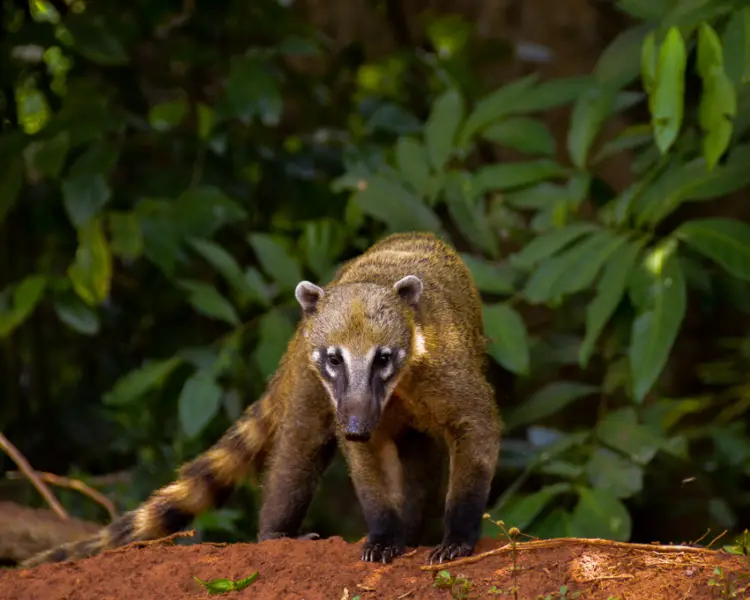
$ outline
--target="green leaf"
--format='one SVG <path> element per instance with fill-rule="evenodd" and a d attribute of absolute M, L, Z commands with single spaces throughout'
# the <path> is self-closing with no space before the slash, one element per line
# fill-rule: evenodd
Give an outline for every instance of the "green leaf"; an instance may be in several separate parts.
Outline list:
<path fill-rule="evenodd" d="M 94 306 L 109 297 L 112 275 L 112 255 L 103 228 L 101 218 L 94 217 L 77 229 L 78 245 L 73 264 L 68 268 L 67 273 L 75 291 L 81 299 L 90 306 Z"/>
<path fill-rule="evenodd" d="M 549 384 L 538 390 L 532 396 L 517 407 L 510 410 L 508 414 L 504 419 L 506 426 L 509 430 L 524 425 L 537 422 L 555 414 L 576 400 L 593 394 L 599 391 L 598 387 L 574 381 L 558 381 Z"/>
<path fill-rule="evenodd" d="M 733 276 L 746 281 L 750 281 L 750 226 L 735 219 L 714 218 L 692 220 L 682 224 L 674 233 L 676 237 L 702 254 L 719 264 Z"/>
<path fill-rule="evenodd" d="M 494 520 L 502 520 L 506 528 L 516 527 L 522 531 L 527 529 L 541 513 L 548 504 L 558 496 L 571 490 L 572 486 L 567 483 L 559 483 L 545 486 L 537 492 L 522 497 L 514 501 L 507 506 L 492 514 Z M 483 522 L 483 534 L 488 535 L 497 534 L 497 526 L 487 521 L 486 526 Z"/>
<path fill-rule="evenodd" d="M 480 192 L 476 188 L 475 183 L 470 173 L 463 171 L 452 171 L 447 174 L 445 189 L 445 198 L 450 216 L 466 240 L 477 249 L 483 251 L 493 258 L 497 258 L 498 254 L 497 238 L 493 232 L 484 210 L 484 203 L 480 197 Z"/>
<path fill-rule="evenodd" d="M 510 162 L 485 166 L 478 169 L 474 177 L 477 188 L 486 191 L 503 191 L 528 185 L 545 180 L 562 178 L 568 175 L 568 170 L 555 162 L 547 159 L 541 159 L 536 161 L 520 162 Z"/>
<path fill-rule="evenodd" d="M 131 371 L 118 379 L 112 390 L 103 396 L 104 404 L 119 406 L 135 401 L 154 388 L 160 387 L 169 375 L 182 361 L 179 357 L 172 357 L 166 360 L 152 361 L 146 361 L 138 368 Z"/>
<path fill-rule="evenodd" d="M 483 305 L 483 315 L 485 335 L 491 339 L 492 343 L 489 348 L 489 352 L 497 362 L 507 369 L 519 375 L 528 375 L 530 364 L 530 354 L 527 334 L 525 325 L 520 315 L 508 304 Z"/>
<path fill-rule="evenodd" d="M 111 191 L 104 176 L 100 174 L 69 177 L 62 182 L 62 190 L 63 202 L 71 224 L 78 229 L 99 213 L 109 200 L 111 196 Z"/>
<path fill-rule="evenodd" d="M 642 44 L 652 25 L 648 23 L 643 23 L 625 30 L 618 35 L 605 49 L 600 55 L 593 72 L 595 80 L 601 85 L 613 90 L 618 90 L 632 83 L 637 77 L 639 73 L 639 65 Z"/>
<path fill-rule="evenodd" d="M 188 438 L 196 438 L 217 413 L 220 406 L 219 402 L 222 390 L 213 378 L 207 374 L 199 371 L 184 382 L 178 401 L 178 416 L 183 431 Z"/>
<path fill-rule="evenodd" d="M 213 267 L 217 270 L 234 289 L 245 298 L 257 298 L 256 290 L 248 283 L 242 270 L 237 262 L 232 255 L 228 253 L 225 249 L 210 241 L 197 238 L 193 238 L 188 241 L 192 247 Z"/>
<path fill-rule="evenodd" d="M 504 120 L 490 127 L 483 132 L 482 137 L 499 145 L 531 155 L 554 156 L 556 148 L 555 139 L 547 128 L 541 121 L 529 118 L 519 117 Z"/>
<path fill-rule="evenodd" d="M 699 109 L 701 127 L 705 132 L 703 143 L 703 151 L 707 168 L 710 171 L 714 169 L 720 159 L 727 149 L 731 140 L 733 131 L 733 120 L 737 113 L 737 97 L 734 85 L 720 66 L 712 68 L 703 80 L 704 88 Z"/>
<path fill-rule="evenodd" d="M 585 222 L 571 224 L 557 230 L 537 236 L 521 250 L 509 257 L 510 263 L 514 266 L 528 271 L 541 261 L 553 255 L 585 234 L 594 232 L 599 230 L 596 224 Z"/>
<path fill-rule="evenodd" d="M 160 132 L 166 132 L 178 126 L 183 120 L 188 112 L 188 107 L 187 103 L 183 98 L 178 100 L 166 101 L 151 107 L 148 113 L 148 122 L 153 129 Z"/>
<path fill-rule="evenodd" d="M 601 489 L 579 488 L 579 500 L 571 516 L 570 527 L 572 536 L 582 538 L 596 538 L 609 539 L 617 541 L 629 541 L 632 528 L 632 521 L 627 509 L 615 495 L 608 491 Z"/>
<path fill-rule="evenodd" d="M 605 159 L 625 150 L 632 150 L 646 145 L 651 142 L 652 138 L 650 125 L 642 124 L 631 126 L 623 130 L 602 146 L 593 159 L 592 163 L 597 164 Z"/>
<path fill-rule="evenodd" d="M 231 303 L 217 291 L 215 287 L 202 281 L 182 279 L 177 281 L 177 284 L 188 292 L 187 300 L 195 309 L 199 313 L 210 318 L 221 320 L 231 325 L 237 326 L 241 323 L 239 317 Z"/>
<path fill-rule="evenodd" d="M 0 338 L 5 337 L 24 322 L 32 313 L 42 298 L 47 284 L 46 276 L 34 274 L 26 277 L 13 287 L 12 304 L 10 310 L 3 312 L 0 305 Z"/>
<path fill-rule="evenodd" d="M 247 212 L 233 200 L 224 194 L 220 189 L 213 186 L 206 185 L 189 188 L 183 192 L 169 208 L 167 214 L 170 228 L 176 229 L 185 237 L 191 236 L 196 237 L 209 238 L 225 224 L 240 221 L 247 217 Z"/>
<path fill-rule="evenodd" d="M 504 201 L 511 206 L 522 209 L 539 210 L 549 208 L 559 202 L 566 203 L 570 200 L 567 187 L 547 182 L 543 182 L 533 186 L 513 191 L 503 195 Z"/>
<path fill-rule="evenodd" d="M 97 313 L 90 308 L 76 296 L 72 294 L 67 293 L 56 298 L 54 305 L 55 311 L 60 321 L 75 331 L 84 335 L 96 335 L 100 329 L 100 322 Z"/>
<path fill-rule="evenodd" d="M 431 162 L 436 171 L 442 170 L 454 150 L 454 143 L 459 127 L 464 115 L 464 102 L 459 92 L 455 89 L 449 89 L 440 96 L 434 103 L 429 117 L 424 127 L 424 136 L 425 146 Z"/>
<path fill-rule="evenodd" d="M 260 340 L 254 352 L 255 360 L 259 367 L 263 376 L 267 379 L 271 377 L 277 368 L 289 342 L 295 331 L 295 326 L 288 317 L 276 309 L 272 309 L 261 317 L 259 325 Z"/>
<path fill-rule="evenodd" d="M 228 105 L 233 115 L 238 117 L 244 124 L 250 124 L 255 117 L 259 117 L 262 123 L 269 127 L 278 125 L 283 109 L 283 101 L 277 80 L 264 62 L 253 56 L 234 55 L 230 60 L 230 67 L 226 88 Z"/>
<path fill-rule="evenodd" d="M 354 197 L 354 203 L 366 214 L 388 225 L 390 232 L 400 232 L 418 230 L 440 233 L 442 229 L 439 219 L 431 209 L 416 196 L 397 183 L 388 180 L 380 176 L 374 176 L 367 183 L 365 189 L 357 192 Z"/>
<path fill-rule="evenodd" d="M 210 138 L 216 119 L 215 111 L 208 105 L 201 103 L 197 103 L 196 107 L 197 127 L 197 132 L 198 138 L 204 141 L 208 140 Z"/>
<path fill-rule="evenodd" d="M 260 264 L 264 271 L 277 282 L 282 289 L 293 290 L 302 279 L 302 273 L 297 260 L 290 252 L 287 246 L 274 236 L 264 233 L 250 233 L 246 239 L 253 249 Z"/>
<path fill-rule="evenodd" d="M 747 7 L 741 10 L 733 11 L 727 23 L 723 40 L 723 51 L 725 71 L 735 86 L 750 83 L 750 8 Z"/>
<path fill-rule="evenodd" d="M 27 145 L 23 153 L 28 169 L 36 172 L 51 179 L 57 179 L 61 173 L 67 155 L 71 145 L 71 137 L 69 132 L 64 130 L 49 139 L 36 141 Z"/>
<path fill-rule="evenodd" d="M 609 256 L 628 239 L 622 235 L 617 235 L 607 229 L 593 233 L 559 255 L 546 259 L 527 281 L 523 294 L 530 303 L 548 302 L 557 298 L 582 291 L 590 285 Z"/>
<path fill-rule="evenodd" d="M 129 260 L 135 260 L 142 254 L 144 246 L 144 240 L 139 219 L 137 214 L 133 212 L 108 212 L 109 228 L 111 237 L 110 246 L 113 254 Z"/>
<path fill-rule="evenodd" d="M 643 246 L 643 242 L 628 242 L 625 247 L 620 249 L 611 256 L 604 267 L 603 274 L 597 286 L 597 293 L 594 299 L 589 303 L 586 313 L 586 333 L 579 349 L 579 364 L 586 369 L 596 341 L 604 327 L 609 320 L 623 296 L 626 290 L 629 279 Z"/>
<path fill-rule="evenodd" d="M 568 104 L 573 101 L 590 86 L 592 82 L 590 76 L 572 77 L 549 79 L 530 89 L 524 94 L 516 99 L 516 111 L 525 113 L 543 111 Z"/>
<path fill-rule="evenodd" d="M 247 587 L 257 580 L 259 576 L 259 572 L 255 572 L 248 577 L 237 581 L 233 581 L 225 578 L 219 578 L 208 581 L 203 581 L 194 576 L 193 577 L 200 585 L 204 587 L 209 594 L 222 594 L 231 591 L 238 591 Z"/>
<path fill-rule="evenodd" d="M 473 111 L 469 114 L 460 133 L 457 146 L 466 147 L 471 141 L 475 134 L 492 123 L 512 113 L 522 111 L 523 101 L 531 87 L 538 81 L 538 75 L 532 74 L 506 84 L 480 100 Z"/>
<path fill-rule="evenodd" d="M 65 27 L 72 36 L 74 49 L 86 58 L 100 65 L 111 66 L 124 65 L 128 63 L 128 57 L 116 34 L 117 29 L 108 27 L 106 22 L 101 18 L 93 18 L 88 14 L 78 14 L 72 13 L 65 18 Z"/>
<path fill-rule="evenodd" d="M 337 222 L 331 219 L 321 219 L 319 220 L 305 222 L 300 244 L 301 255 L 305 257 L 307 263 L 314 273 L 321 279 L 325 278 L 332 270 L 336 259 L 344 250 L 345 244 L 345 233 L 342 226 Z"/>
<path fill-rule="evenodd" d="M 570 127 L 567 138 L 567 147 L 573 164 L 580 169 L 585 169 L 590 148 L 596 136 L 600 130 L 606 118 L 611 114 L 615 96 L 613 92 L 603 87 L 591 87 L 582 94 L 575 103 L 572 111 Z"/>
<path fill-rule="evenodd" d="M 652 279 L 651 288 L 651 308 L 641 313 L 633 322 L 629 352 L 634 398 L 641 403 L 666 364 L 686 311 L 686 288 L 683 273 L 676 255 L 668 252 L 664 245 L 654 249 L 644 261 L 644 269 Z"/>
<path fill-rule="evenodd" d="M 640 492 L 643 486 L 643 468 L 623 458 L 614 452 L 605 448 L 598 448 L 591 456 L 586 466 L 587 475 L 592 486 L 610 493 L 618 498 L 628 498 Z"/>
<path fill-rule="evenodd" d="M 481 292 L 499 294 L 511 294 L 514 290 L 514 278 L 511 269 L 506 266 L 500 265 L 496 263 L 488 261 L 482 258 L 463 253 L 462 252 L 461 257 L 470 270 L 475 283 Z"/>
<path fill-rule="evenodd" d="M 654 92 L 656 88 L 657 66 L 656 37 L 655 31 L 651 31 L 645 36 L 641 50 L 641 60 L 640 65 L 643 88 L 649 96 L 649 106 L 651 106 Z"/>
<path fill-rule="evenodd" d="M 410 184 L 417 193 L 421 196 L 426 195 L 430 173 L 430 169 L 425 148 L 420 142 L 410 137 L 401 136 L 398 140 L 396 147 L 396 161 L 399 171 L 406 182 Z"/>
<path fill-rule="evenodd" d="M 708 23 L 704 22 L 699 25 L 698 35 L 697 68 L 702 80 L 708 78 L 714 68 L 723 69 L 723 49 L 717 33 Z"/>
<path fill-rule="evenodd" d="M 627 455 L 630 460 L 640 465 L 647 465 L 654 457 L 658 451 L 663 446 L 664 440 L 650 427 L 639 423 L 635 410 L 631 407 L 621 409 L 609 412 L 597 427 L 596 437 L 606 445 Z"/>
<path fill-rule="evenodd" d="M 652 95 L 650 104 L 655 140 L 660 151 L 663 155 L 669 150 L 677 138 L 683 121 L 684 103 L 685 74 L 687 59 L 686 45 L 679 28 L 672 26 L 669 30 L 659 50 L 656 71 L 655 88 Z"/>

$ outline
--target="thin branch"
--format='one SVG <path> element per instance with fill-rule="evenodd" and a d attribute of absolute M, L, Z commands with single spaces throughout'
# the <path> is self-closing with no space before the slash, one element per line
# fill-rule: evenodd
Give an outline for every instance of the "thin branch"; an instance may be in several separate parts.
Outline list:
<path fill-rule="evenodd" d="M 42 481 L 56 486 L 75 490 L 88 497 L 105 508 L 109 514 L 112 521 L 117 517 L 117 512 L 112 502 L 105 496 L 82 481 L 44 472 L 36 472 L 36 474 Z M 18 479 L 24 476 L 18 471 L 11 471 L 5 474 L 8 479 Z"/>
<path fill-rule="evenodd" d="M 555 538 L 557 539 L 510 543 L 504 546 L 472 556 L 445 563 L 421 566 L 421 570 L 430 571 L 446 569 L 446 568 L 478 562 L 487 557 L 506 553 L 514 550 L 530 550 L 557 547 L 568 544 L 580 544 L 618 548 L 637 549 L 663 553 L 676 552 L 711 554 L 716 554 L 716 550 L 679 545 L 670 546 L 666 545 L 634 543 L 619 542 L 610 540 L 578 538 Z"/>
<path fill-rule="evenodd" d="M 0 447 L 13 461 L 24 475 L 40 493 L 53 511 L 63 520 L 69 520 L 69 515 L 46 485 L 39 477 L 25 458 L 11 442 L 0 432 Z"/>

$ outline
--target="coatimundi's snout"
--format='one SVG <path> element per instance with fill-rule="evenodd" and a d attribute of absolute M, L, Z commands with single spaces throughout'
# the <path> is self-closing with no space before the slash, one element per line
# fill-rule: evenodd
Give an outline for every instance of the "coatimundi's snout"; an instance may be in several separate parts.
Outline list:
<path fill-rule="evenodd" d="M 308 320 L 305 336 L 311 348 L 311 365 L 326 389 L 336 410 L 336 414 L 346 439 L 353 441 L 367 441 L 371 436 L 409 358 L 414 336 L 414 313 L 422 292 L 422 282 L 417 276 L 409 275 L 388 286 L 360 283 L 341 285 L 327 291 L 307 281 L 300 282 L 296 290 L 296 296 Z"/>

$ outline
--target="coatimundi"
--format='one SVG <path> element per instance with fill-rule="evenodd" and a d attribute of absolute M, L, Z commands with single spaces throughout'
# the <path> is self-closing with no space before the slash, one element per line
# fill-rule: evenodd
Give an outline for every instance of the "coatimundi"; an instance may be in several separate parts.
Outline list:
<path fill-rule="evenodd" d="M 480 297 L 468 269 L 457 253 L 432 233 L 403 233 L 386 237 L 358 257 L 344 264 L 325 289 L 303 280 L 294 292 L 304 314 L 264 395 L 209 450 L 181 467 L 177 480 L 154 492 L 140 507 L 120 516 L 95 536 L 52 549 L 28 559 L 22 567 L 88 556 L 132 541 L 154 539 L 182 529 L 200 512 L 222 504 L 235 484 L 252 469 L 266 470 L 259 524 L 259 540 L 300 536 L 299 530 L 315 490 L 338 445 L 342 448 L 369 531 L 362 553 L 362 560 L 389 562 L 407 546 L 417 545 L 425 504 L 437 501 L 441 449 L 447 449 L 449 468 L 442 543 L 430 553 L 430 562 L 441 562 L 472 553 L 479 535 L 500 446 L 500 422 L 492 389 L 484 375 L 486 357 Z"/>

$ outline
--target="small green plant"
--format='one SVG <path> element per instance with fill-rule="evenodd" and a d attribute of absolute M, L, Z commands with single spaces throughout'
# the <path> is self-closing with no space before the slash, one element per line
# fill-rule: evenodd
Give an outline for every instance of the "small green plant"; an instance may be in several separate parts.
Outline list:
<path fill-rule="evenodd" d="M 733 581 L 727 579 L 724 569 L 720 567 L 715 567 L 713 571 L 714 577 L 710 578 L 708 582 L 708 586 L 720 588 L 719 589 L 720 598 L 727 599 L 736 598 L 737 596 Z"/>
<path fill-rule="evenodd" d="M 545 596 L 538 596 L 538 600 L 573 600 L 582 596 L 580 591 L 573 592 L 569 592 L 568 586 L 562 585 L 560 588 L 559 592 L 554 592 Z"/>
<path fill-rule="evenodd" d="M 225 578 L 219 578 L 208 581 L 203 581 L 194 576 L 194 579 L 210 593 L 208 594 L 221 594 L 233 591 L 238 591 L 247 587 L 257 580 L 259 576 L 259 572 L 256 571 L 247 578 L 235 581 Z"/>
<path fill-rule="evenodd" d="M 518 600 L 518 592 L 520 588 L 517 578 L 520 568 L 517 563 L 517 538 L 523 533 L 517 528 L 513 526 L 510 530 L 506 530 L 503 520 L 493 520 L 490 514 L 485 513 L 483 517 L 496 525 L 503 533 L 511 545 L 511 554 L 512 562 L 511 571 L 513 584 L 505 593 L 513 596 L 514 600 Z M 494 586 L 489 593 L 498 594 L 504 593 L 501 589 Z"/>
<path fill-rule="evenodd" d="M 446 589 L 450 590 L 451 596 L 454 600 L 465 600 L 478 597 L 470 595 L 472 584 L 468 577 L 461 575 L 453 577 L 448 570 L 443 570 L 438 572 L 433 583 L 433 586 L 440 589 Z"/>
<path fill-rule="evenodd" d="M 731 554 L 746 556 L 750 556 L 750 530 L 745 529 L 741 535 L 735 540 L 735 545 L 728 545 L 723 548 L 725 551 Z"/>

